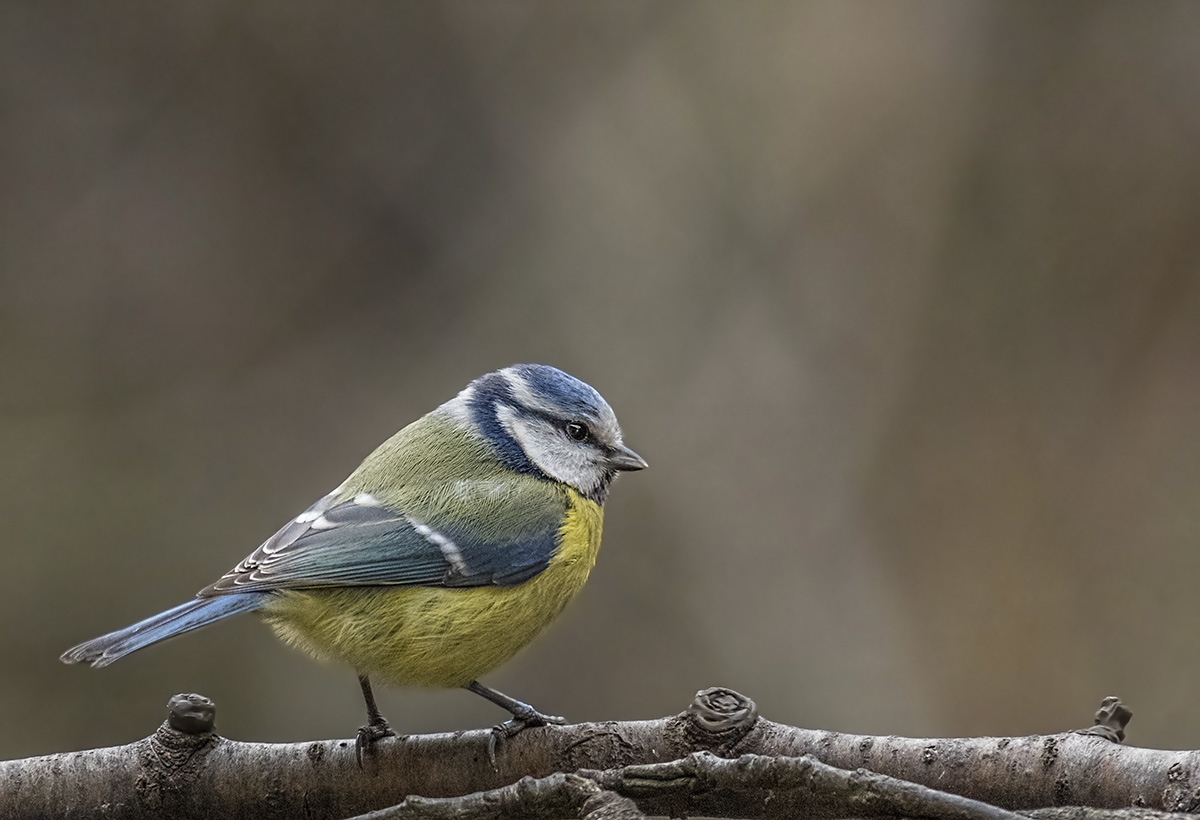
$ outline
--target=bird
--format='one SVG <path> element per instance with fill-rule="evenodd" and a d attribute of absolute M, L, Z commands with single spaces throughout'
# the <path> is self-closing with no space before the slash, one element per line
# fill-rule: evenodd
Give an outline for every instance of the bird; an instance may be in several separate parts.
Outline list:
<path fill-rule="evenodd" d="M 369 719 L 356 735 L 358 763 L 377 740 L 396 735 L 376 705 L 371 679 L 400 687 L 464 688 L 507 710 L 513 717 L 493 730 L 506 737 L 530 727 L 566 722 L 480 683 L 478 679 L 515 655 L 557 617 L 588 580 L 600 546 L 604 504 L 617 473 L 644 469 L 648 463 L 625 443 L 613 409 L 592 386 L 550 365 L 518 364 L 479 376 L 451 399 L 399 431 L 373 451 L 345 481 L 287 523 L 230 571 L 198 592 L 193 600 L 65 651 L 61 661 L 103 667 L 139 649 L 240 613 L 256 612 L 282 640 L 318 658 L 348 664 L 357 674 Z M 488 748 L 494 760 L 495 733 Z"/>

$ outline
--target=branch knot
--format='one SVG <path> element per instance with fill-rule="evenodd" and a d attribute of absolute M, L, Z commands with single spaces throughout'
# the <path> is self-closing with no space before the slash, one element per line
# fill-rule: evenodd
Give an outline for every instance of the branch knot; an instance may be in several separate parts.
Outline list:
<path fill-rule="evenodd" d="M 1132 711 L 1116 696 L 1109 696 L 1103 699 L 1101 707 L 1094 715 L 1094 725 L 1090 728 L 1075 730 L 1076 734 L 1101 736 L 1114 743 L 1122 743 L 1125 738 L 1125 729 L 1132 716 Z"/>
<path fill-rule="evenodd" d="M 721 687 L 713 687 L 697 692 L 686 713 L 687 721 L 687 733 L 692 741 L 709 748 L 732 748 L 754 728 L 758 720 L 757 706 L 751 699 L 733 690 Z"/>
<path fill-rule="evenodd" d="M 212 732 L 215 725 L 215 703 L 204 695 L 179 693 L 169 699 L 167 723 L 171 728 L 186 734 L 202 734 Z"/>
<path fill-rule="evenodd" d="M 215 744 L 219 738 L 213 731 L 215 720 L 215 704 L 209 698 L 196 694 L 178 694 L 169 699 L 167 720 L 147 739 L 147 750 L 148 756 L 144 762 L 150 770 L 166 773 L 176 772 L 186 766 L 194 756 Z"/>

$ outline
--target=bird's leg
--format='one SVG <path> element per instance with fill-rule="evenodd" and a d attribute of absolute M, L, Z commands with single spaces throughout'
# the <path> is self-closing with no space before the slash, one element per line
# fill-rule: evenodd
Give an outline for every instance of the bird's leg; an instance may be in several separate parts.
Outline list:
<path fill-rule="evenodd" d="M 531 706 L 508 696 L 477 681 L 471 681 L 466 688 L 510 712 L 514 718 L 503 725 L 514 727 L 506 733 L 511 736 L 526 728 L 553 724 L 558 725 L 566 724 L 566 720 L 562 717 L 546 715 L 541 713 Z"/>
<path fill-rule="evenodd" d="M 483 697 L 511 713 L 513 718 L 493 728 L 488 747 L 488 752 L 491 762 L 495 767 L 495 749 L 498 738 L 502 736 L 509 739 L 525 729 L 540 726 L 566 724 L 564 717 L 545 715 L 526 703 L 519 701 L 476 681 L 471 681 L 465 688 Z"/>
<path fill-rule="evenodd" d="M 359 681 L 367 708 L 368 724 L 359 729 L 356 738 L 356 758 L 360 768 L 362 768 L 363 754 L 375 742 L 385 737 L 394 737 L 395 734 L 384 717 L 380 713 L 376 704 L 368 676 L 359 674 Z"/>

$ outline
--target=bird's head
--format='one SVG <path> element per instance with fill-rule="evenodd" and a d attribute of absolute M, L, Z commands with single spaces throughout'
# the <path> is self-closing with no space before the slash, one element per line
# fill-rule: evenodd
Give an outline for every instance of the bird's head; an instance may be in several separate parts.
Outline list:
<path fill-rule="evenodd" d="M 522 363 L 489 373 L 473 381 L 455 398 L 441 408 L 469 425 L 495 447 L 500 458 L 512 469 L 568 484 L 590 499 L 602 503 L 616 472 L 644 469 L 647 463 L 636 453 L 624 445 L 615 413 L 601 395 L 587 384 L 552 366 Z"/>

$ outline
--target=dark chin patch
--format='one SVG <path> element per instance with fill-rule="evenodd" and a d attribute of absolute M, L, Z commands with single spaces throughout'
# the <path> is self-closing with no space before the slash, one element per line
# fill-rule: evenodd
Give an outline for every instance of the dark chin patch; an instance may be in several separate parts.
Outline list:
<path fill-rule="evenodd" d="M 607 471 L 604 475 L 594 491 L 582 494 L 586 497 L 603 506 L 612 483 L 616 475 L 616 471 Z"/>

